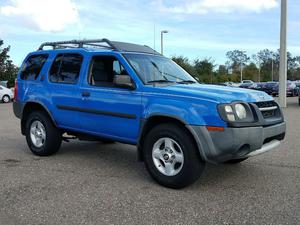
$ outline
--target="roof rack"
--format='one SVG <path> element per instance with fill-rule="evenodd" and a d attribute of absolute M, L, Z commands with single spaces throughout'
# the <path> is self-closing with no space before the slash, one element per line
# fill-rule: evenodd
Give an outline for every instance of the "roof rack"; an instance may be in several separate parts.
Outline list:
<path fill-rule="evenodd" d="M 113 50 L 117 51 L 132 52 L 136 52 L 154 54 L 160 54 L 153 49 L 148 46 L 144 45 L 140 45 L 129 43 L 122 42 L 112 41 L 109 40 L 104 38 L 105 39 L 97 39 L 75 40 L 66 41 L 50 42 L 46 42 L 40 45 L 38 49 L 39 51 L 44 50 L 44 47 L 52 47 L 52 49 L 56 49 L 77 48 L 84 48 L 85 46 L 89 47 L 98 48 L 104 48 Z"/>
<path fill-rule="evenodd" d="M 88 40 L 74 40 L 66 41 L 50 42 L 46 42 L 40 45 L 41 46 L 37 49 L 39 50 L 43 50 L 45 48 L 43 47 L 49 46 L 53 48 L 54 49 L 76 48 L 83 48 L 84 46 L 85 45 L 95 47 L 104 48 L 108 48 L 116 50 L 116 47 L 107 39 L 90 39 Z"/>

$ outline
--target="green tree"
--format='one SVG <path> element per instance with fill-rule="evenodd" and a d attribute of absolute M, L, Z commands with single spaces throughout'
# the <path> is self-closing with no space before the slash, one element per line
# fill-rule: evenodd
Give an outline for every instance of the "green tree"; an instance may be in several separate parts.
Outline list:
<path fill-rule="evenodd" d="M 214 68 L 216 67 L 215 62 L 212 58 L 206 58 L 202 60 L 196 59 L 194 62 L 194 68 L 198 78 L 200 79 L 200 81 L 208 83 L 214 83 Z"/>
<path fill-rule="evenodd" d="M 12 62 L 9 55 L 8 55 L 10 48 L 10 46 L 6 47 L 2 47 L 4 44 L 3 40 L 0 39 L 0 80 L 7 80 L 8 82 L 8 86 L 10 86 L 10 87 L 14 85 L 14 81 L 16 77 L 18 69 Z"/>
<path fill-rule="evenodd" d="M 173 55 L 172 60 L 175 62 L 180 66 L 187 72 L 191 75 L 195 77 L 196 77 L 196 73 L 195 72 L 194 67 L 190 62 L 188 58 L 183 56 L 174 56 Z"/>
<path fill-rule="evenodd" d="M 256 82 L 259 82 L 260 81 L 259 74 L 259 70 L 256 65 L 256 64 L 252 62 L 253 63 L 249 63 L 251 64 L 245 66 L 243 72 L 243 79 L 248 80 L 252 80 Z"/>
<path fill-rule="evenodd" d="M 250 59 L 247 55 L 245 51 L 237 50 L 233 50 L 235 51 L 230 51 L 226 53 L 226 57 L 228 58 L 228 62 L 227 63 L 236 73 L 241 70 L 241 67 L 244 67 L 249 60 Z"/>
<path fill-rule="evenodd" d="M 295 73 L 299 65 L 298 64 L 298 60 L 297 58 L 299 57 L 293 57 L 291 53 L 289 51 L 287 54 L 287 76 L 289 80 L 295 80 Z"/>
<path fill-rule="evenodd" d="M 276 80 L 278 79 L 279 63 L 279 56 L 278 52 L 274 52 L 269 50 L 270 49 L 266 49 L 259 51 L 253 58 L 257 66 L 259 63 L 261 76 L 261 81 L 267 81 L 272 80 L 272 72 L 273 74 L 273 79 Z"/>
<path fill-rule="evenodd" d="M 227 73 L 227 69 L 225 65 L 219 65 L 218 72 L 217 72 L 219 76 L 224 76 L 225 75 L 226 77 Z"/>

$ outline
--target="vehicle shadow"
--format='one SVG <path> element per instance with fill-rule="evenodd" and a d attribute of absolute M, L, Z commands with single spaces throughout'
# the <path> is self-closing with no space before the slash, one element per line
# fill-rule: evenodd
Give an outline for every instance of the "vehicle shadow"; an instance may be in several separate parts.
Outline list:
<path fill-rule="evenodd" d="M 112 175 L 116 177 L 123 177 L 121 178 L 131 180 L 128 182 L 134 184 L 137 182 L 142 182 L 143 186 L 148 186 L 148 188 L 158 186 L 151 178 L 146 170 L 144 164 L 137 161 L 136 147 L 117 143 L 115 144 L 104 144 L 96 142 L 82 142 L 74 141 L 74 142 L 63 145 L 59 153 L 57 154 L 56 158 L 65 158 L 70 159 L 76 168 L 81 167 L 85 169 L 96 170 L 106 173 L 107 172 L 106 176 Z M 219 165 L 207 164 L 204 172 L 197 182 L 184 190 L 203 189 L 208 189 L 212 186 L 226 186 L 230 189 L 242 181 L 240 180 L 247 181 L 255 179 L 260 170 L 254 165 L 246 161 L 238 165 L 225 165 L 221 164 Z"/>

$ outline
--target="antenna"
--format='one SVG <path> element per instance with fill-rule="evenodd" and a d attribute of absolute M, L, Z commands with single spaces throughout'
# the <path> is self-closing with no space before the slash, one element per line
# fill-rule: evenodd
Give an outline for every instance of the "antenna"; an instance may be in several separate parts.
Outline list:
<path fill-rule="evenodd" d="M 154 37 L 153 35 L 154 41 L 154 45 L 153 52 L 155 56 L 156 48 L 156 37 L 155 39 L 156 35 L 156 25 L 154 20 Z M 154 67 L 153 69 L 153 80 L 155 80 L 156 79 L 155 74 Z M 156 86 L 155 82 L 154 84 L 153 82 L 153 86 Z"/>
<path fill-rule="evenodd" d="M 153 35 L 154 41 L 154 49 L 153 47 L 155 53 L 156 50 L 156 37 L 155 39 L 156 35 L 156 25 L 154 21 L 154 37 Z"/>

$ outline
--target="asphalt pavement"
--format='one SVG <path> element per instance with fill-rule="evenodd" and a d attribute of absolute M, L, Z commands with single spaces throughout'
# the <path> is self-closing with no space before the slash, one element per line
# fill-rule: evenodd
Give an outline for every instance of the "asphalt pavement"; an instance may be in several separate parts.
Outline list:
<path fill-rule="evenodd" d="M 136 150 L 134 146 L 119 144 L 103 144 L 96 142 L 87 142 L 73 141 L 69 143 L 63 143 L 61 150 L 56 155 L 49 157 L 39 157 L 32 155 L 27 146 L 25 139 L 20 133 L 20 127 L 19 120 L 14 117 L 12 110 L 12 104 L 0 104 L 0 224 L 6 225 L 73 224 L 226 224 L 300 224 L 300 109 L 296 98 L 288 98 L 288 108 L 284 110 L 287 122 L 287 135 L 281 146 L 277 150 L 249 159 L 238 165 L 208 165 L 204 173 L 196 183 L 182 190 L 174 190 L 165 188 L 155 183 L 148 174 L 143 163 L 137 162 Z"/>

